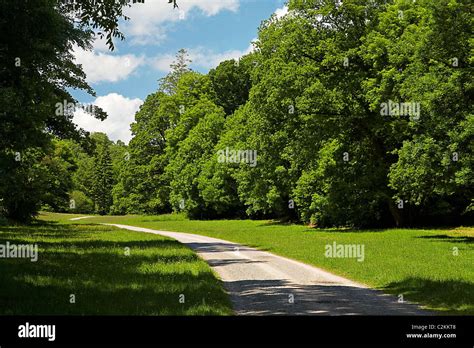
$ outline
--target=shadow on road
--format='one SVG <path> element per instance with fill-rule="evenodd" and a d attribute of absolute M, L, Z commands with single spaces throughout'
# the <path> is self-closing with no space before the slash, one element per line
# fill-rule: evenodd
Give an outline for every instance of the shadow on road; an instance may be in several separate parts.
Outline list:
<path fill-rule="evenodd" d="M 224 285 L 234 298 L 234 310 L 241 315 L 429 315 L 430 312 L 421 311 L 416 305 L 404 303 L 398 303 L 396 297 L 387 295 L 379 291 L 348 286 L 316 285 L 296 285 L 286 281 L 278 280 L 250 280 L 246 281 L 225 282 Z"/>

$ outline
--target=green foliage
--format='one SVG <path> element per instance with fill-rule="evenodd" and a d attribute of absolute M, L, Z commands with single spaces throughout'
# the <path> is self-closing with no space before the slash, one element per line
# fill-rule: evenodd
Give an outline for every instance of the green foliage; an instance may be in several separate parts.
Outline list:
<path fill-rule="evenodd" d="M 262 23 L 255 51 L 238 61 L 224 61 L 206 76 L 185 70 L 185 51 L 180 53 L 174 71 L 164 82 L 173 87 L 151 95 L 137 116 L 135 137 L 131 143 L 142 158 L 131 163 L 131 170 L 141 173 L 136 185 L 144 188 L 130 196 L 150 203 L 158 195 L 161 208 L 168 202 L 175 211 L 184 210 L 189 216 L 198 218 L 243 216 L 288 218 L 321 226 L 364 226 L 397 225 L 432 222 L 451 223 L 472 219 L 473 167 L 472 87 L 472 70 L 469 66 L 472 41 L 466 33 L 472 31 L 472 20 L 467 13 L 467 0 L 417 1 L 345 1 L 339 4 L 332 1 L 305 2 L 294 0 L 289 2 L 290 14 L 280 19 L 275 16 Z M 256 167 L 245 163 L 219 163 L 217 153 L 225 149 L 254 151 L 258 154 Z M 221 106 L 226 114 L 224 121 L 215 115 L 215 108 L 207 104 Z M 138 204 L 130 204 L 140 211 L 151 211 Z M 392 104 L 398 105 L 398 112 L 392 112 Z"/>
<path fill-rule="evenodd" d="M 99 142 L 94 160 L 94 167 L 92 187 L 92 192 L 97 212 L 102 215 L 108 214 L 112 203 L 112 190 L 114 183 L 112 161 L 110 153 L 109 145 L 105 143 L 101 144 Z"/>
<path fill-rule="evenodd" d="M 199 185 L 203 185 L 203 178 L 201 175 L 203 165 L 213 154 L 214 147 L 218 140 L 225 121 L 225 115 L 221 108 L 218 107 L 209 101 L 203 100 L 191 108 L 181 116 L 180 122 L 173 131 L 179 131 L 181 125 L 191 125 L 193 122 L 197 124 L 190 129 L 185 139 L 178 143 L 177 149 L 170 158 L 169 163 L 166 168 L 166 174 L 170 179 L 170 202 L 175 211 L 184 210 L 189 216 L 198 217 L 209 217 L 216 214 L 211 207 L 207 205 L 203 199 L 199 189 Z"/>
<path fill-rule="evenodd" d="M 88 48 L 93 37 L 87 28 L 103 27 L 111 47 L 113 37 L 122 38 L 117 25 L 124 3 L 111 4 L 104 18 L 85 1 L 78 9 L 84 27 L 72 25 L 70 5 L 54 8 L 53 1 L 41 0 L 42 6 L 34 7 L 29 18 L 21 12 L 26 2 L 20 1 L 13 8 L 27 38 L 8 43 L 8 49 L 0 57 L 6 68 L 0 72 L 10 82 L 0 93 L 0 101 L 7 109 L 0 139 L 0 161 L 2 165 L 1 208 L 4 214 L 27 219 L 42 203 L 55 211 L 66 210 L 70 192 L 77 191 L 92 201 L 101 214 L 156 213 L 182 211 L 194 218 L 231 217 L 271 217 L 295 220 L 320 226 L 371 226 L 472 221 L 474 208 L 474 131 L 472 105 L 472 23 L 468 0 L 372 1 L 354 0 L 337 3 L 331 0 L 289 1 L 289 14 L 279 19 L 274 15 L 261 25 L 255 51 L 237 61 L 225 61 L 206 75 L 191 71 L 186 50 L 179 51 L 168 75 L 160 81 L 158 91 L 148 96 L 131 125 L 134 136 L 129 145 L 111 142 L 104 134 L 95 134 L 85 140 L 84 133 L 71 125 L 71 114 L 52 113 L 58 99 L 73 100 L 63 86 L 81 88 L 93 93 L 85 82 L 82 70 L 72 62 L 69 48 L 72 43 Z M 255 166 L 242 161 L 220 162 L 218 153 L 230 150 L 257 153 Z M 20 205 L 25 212 L 19 212 L 20 193 L 10 194 L 12 189 L 32 191 L 30 202 Z M 63 28 L 52 33 L 32 31 L 41 16 L 47 28 Z M 39 43 L 47 45 L 41 57 L 27 50 Z M 57 138 L 74 138 L 69 142 L 56 141 L 52 151 L 48 146 L 53 134 Z M 12 64 L 19 55 L 26 64 L 18 68 Z M 24 162 L 13 161 L 17 151 L 25 158 Z M 17 182 L 33 176 L 37 182 Z M 94 110 L 97 118 L 105 117 L 101 110 Z M 5 28 L 7 34 L 16 37 L 11 28 Z"/>
<path fill-rule="evenodd" d="M 159 80 L 160 86 L 159 91 L 169 95 L 175 94 L 178 87 L 179 80 L 180 80 L 182 75 L 186 73 L 191 71 L 188 66 L 192 62 L 189 58 L 188 52 L 184 49 L 180 49 L 176 55 L 176 59 L 170 66 L 171 72 L 163 78 Z"/>
<path fill-rule="evenodd" d="M 249 55 L 238 61 L 232 60 L 225 61 L 219 64 L 219 66 L 209 72 L 209 76 L 212 82 L 212 87 L 216 94 L 216 104 L 224 108 L 226 115 L 231 115 L 240 106 L 247 102 L 251 86 L 251 78 L 250 74 L 252 66 L 252 55 Z"/>
<path fill-rule="evenodd" d="M 18 152 L 10 155 L 7 162 L 6 157 L 2 158 L 2 179 L 0 182 L 0 207 L 3 213 L 7 218 L 19 221 L 29 221 L 34 213 L 39 210 L 41 203 L 41 199 L 44 194 L 47 181 L 47 170 L 41 162 L 44 155 L 43 150 L 36 148 L 31 148 L 21 153 Z"/>
<path fill-rule="evenodd" d="M 95 212 L 94 205 L 94 203 L 84 192 L 75 190 L 71 192 L 69 196 L 70 202 L 73 202 L 73 205 L 70 204 L 68 211 L 71 213 L 89 214 Z"/>
<path fill-rule="evenodd" d="M 465 1 L 448 1 L 407 3 L 399 1 L 387 7 L 386 12 L 381 15 L 377 30 L 367 37 L 365 59 L 378 67 L 372 79 L 367 82 L 365 88 L 373 104 L 379 103 L 380 97 L 419 102 L 421 112 L 418 121 L 394 119 L 391 123 L 391 148 L 398 158 L 391 166 L 388 175 L 390 187 L 395 191 L 394 197 L 408 202 L 409 206 L 404 212 L 408 222 L 426 220 L 432 223 L 450 217 L 442 221 L 452 223 L 452 218 L 458 216 L 466 209 L 474 195 L 472 175 L 467 167 L 474 156 L 472 142 L 474 135 L 469 124 L 472 120 L 472 71 L 469 60 L 472 52 L 472 41 L 466 33 L 472 29 L 472 18 L 468 13 L 469 3 Z M 400 11 L 404 14 L 402 18 L 391 17 Z M 384 50 L 380 49 L 380 40 L 384 40 Z"/>
<path fill-rule="evenodd" d="M 167 149 L 171 146 L 175 147 L 179 140 L 180 132 L 185 132 L 187 127 L 184 123 L 175 131 L 181 115 L 201 97 L 211 93 L 209 78 L 204 79 L 201 75 L 190 71 L 187 65 L 189 61 L 185 50 L 180 50 L 169 74 L 161 80 L 160 90 L 148 96 L 135 117 L 135 122 L 131 126 L 134 137 L 129 144 L 127 160 L 121 168 L 117 176 L 117 183 L 113 189 L 113 202 L 112 213 L 119 214 L 144 212 L 149 213 L 169 212 L 171 208 L 169 200 L 169 179 L 165 174 L 165 168 L 169 161 L 171 152 Z"/>
<path fill-rule="evenodd" d="M 41 202 L 40 188 L 49 185 L 52 190 L 46 200 L 53 210 L 63 209 L 66 187 L 58 182 L 50 182 L 37 173 L 25 176 L 25 161 L 21 164 L 12 163 L 11 154 L 19 152 L 25 159 L 42 161 L 41 156 L 30 156 L 34 152 L 46 152 L 52 138 L 73 139 L 85 147 L 90 143 L 87 139 L 88 133 L 76 127 L 72 121 L 72 110 L 68 106 L 77 102 L 68 91 L 75 89 L 81 89 L 94 96 L 94 92 L 85 80 L 85 74 L 81 66 L 75 63 L 72 48 L 77 46 L 83 49 L 92 49 L 92 42 L 96 34 L 100 37 L 105 37 L 109 48 L 114 49 L 113 38 L 124 39 L 118 27 L 120 19 L 128 19 L 123 13 L 123 8 L 132 4 L 129 0 L 105 1 L 20 0 L 16 1 L 0 0 L 0 122 L 2 126 L 0 130 L 0 181 L 5 183 L 0 191 L 3 208 L 1 212 L 11 218 L 26 220 L 35 215 Z M 27 195 L 27 192 L 19 192 L 14 190 L 30 188 L 36 186 L 38 194 L 31 194 L 27 204 L 24 200 L 8 203 L 13 197 Z M 106 113 L 97 106 L 88 112 L 100 120 L 106 119 Z M 58 162 L 51 160 L 48 167 L 56 174 L 60 174 L 63 170 Z M 42 164 L 30 162 L 33 168 Z M 145 1 L 134 0 L 133 3 Z M 31 184 L 31 180 L 39 181 Z"/>
<path fill-rule="evenodd" d="M 41 163 L 43 164 L 46 170 L 44 174 L 45 176 L 44 193 L 41 202 L 49 206 L 52 211 L 61 212 L 67 211 L 70 204 L 69 193 L 73 186 L 72 174 L 77 168 L 69 142 L 58 140 L 53 140 L 52 144 L 53 148 L 50 154 L 48 154 L 43 158 Z"/>
<path fill-rule="evenodd" d="M 168 112 L 177 112 L 177 107 L 165 93 L 159 92 L 147 97 L 136 116 L 136 121 L 131 126 L 134 137 L 131 141 L 117 178 L 117 184 L 113 190 L 113 213 L 132 213 L 145 212 L 150 213 L 157 212 L 159 208 L 165 208 L 167 204 L 167 194 L 164 188 L 162 175 L 164 168 L 163 155 L 166 145 L 165 133 L 170 124 Z"/>

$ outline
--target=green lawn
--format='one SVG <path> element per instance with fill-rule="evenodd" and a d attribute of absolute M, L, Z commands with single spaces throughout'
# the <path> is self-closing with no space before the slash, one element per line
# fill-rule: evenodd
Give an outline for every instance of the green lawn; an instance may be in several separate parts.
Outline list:
<path fill-rule="evenodd" d="M 204 315 L 226 315 L 233 314 L 228 297 L 209 266 L 192 251 L 174 240 L 151 234 L 131 232 L 107 226 L 74 223 L 66 220 L 74 215 L 49 215 L 49 220 L 61 220 L 58 224 L 51 221 L 38 223 L 31 226 L 0 226 L 0 244 L 5 245 L 7 241 L 11 244 L 37 243 L 39 248 L 38 262 L 33 262 L 29 259 L 0 258 L 0 315 Z M 72 293 L 75 297 L 75 303 L 70 303 Z"/>
<path fill-rule="evenodd" d="M 417 302 L 428 308 L 437 310 L 447 314 L 474 314 L 474 227 L 461 227 L 454 229 L 392 229 L 355 231 L 334 229 L 330 230 L 312 229 L 299 225 L 281 224 L 269 221 L 233 220 L 209 221 L 190 221 L 178 215 L 152 216 L 98 217 L 79 221 L 78 223 L 97 223 L 102 222 L 126 224 L 157 229 L 195 233 L 241 243 L 321 267 L 335 273 L 396 295 L 403 294 L 405 300 Z M 365 248 L 365 258 L 363 262 L 346 258 L 325 258 L 325 245 L 335 242 L 342 244 L 363 244 Z M 42 216 L 48 219 L 58 219 L 57 215 Z"/>

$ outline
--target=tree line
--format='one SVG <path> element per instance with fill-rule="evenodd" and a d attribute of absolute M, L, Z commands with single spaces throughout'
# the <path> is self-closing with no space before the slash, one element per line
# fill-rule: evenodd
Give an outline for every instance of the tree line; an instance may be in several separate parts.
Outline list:
<path fill-rule="evenodd" d="M 83 138 L 93 142 L 92 150 L 72 139 L 68 146 L 79 146 L 72 154 L 85 156 L 70 167 L 76 199 L 81 195 L 93 210 L 105 214 L 185 212 L 190 218 L 274 218 L 310 223 L 315 226 L 391 226 L 472 223 L 474 206 L 474 117 L 472 111 L 472 21 L 469 0 L 416 1 L 394 0 L 371 1 L 293 0 L 289 3 L 289 13 L 282 18 L 272 17 L 261 24 L 255 51 L 237 60 L 226 60 L 206 74 L 191 71 L 185 50 L 180 51 L 170 73 L 160 81 L 158 90 L 147 97 L 131 126 L 133 137 L 129 145 L 110 142 L 103 134 Z"/>

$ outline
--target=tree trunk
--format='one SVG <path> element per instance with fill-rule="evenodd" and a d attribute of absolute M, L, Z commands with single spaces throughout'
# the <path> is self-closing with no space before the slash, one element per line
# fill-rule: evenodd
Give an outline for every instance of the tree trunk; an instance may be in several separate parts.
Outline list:
<path fill-rule="evenodd" d="M 389 200 L 388 203 L 389 209 L 392 216 L 397 227 L 401 227 L 403 224 L 403 218 L 402 214 L 398 208 L 393 201 Z"/>

